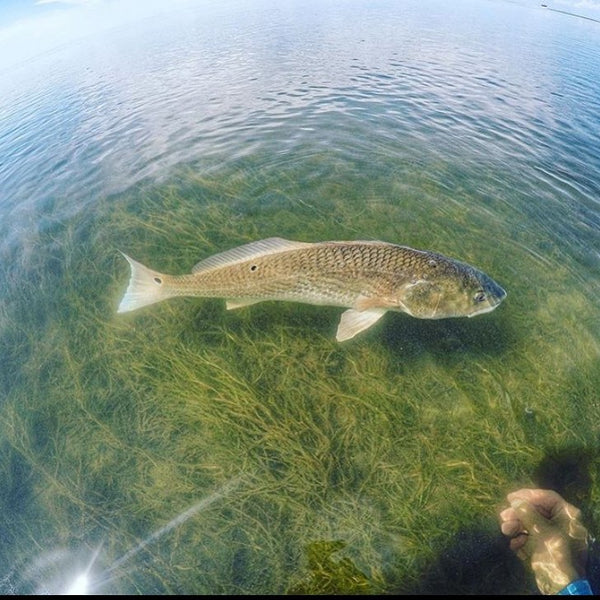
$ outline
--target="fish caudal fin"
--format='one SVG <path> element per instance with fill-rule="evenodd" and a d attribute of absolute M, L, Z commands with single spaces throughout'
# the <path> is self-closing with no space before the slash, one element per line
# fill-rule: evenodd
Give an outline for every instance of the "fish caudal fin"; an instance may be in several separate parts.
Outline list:
<path fill-rule="evenodd" d="M 126 255 L 122 253 L 127 260 L 131 268 L 131 274 L 128 287 L 119 305 L 117 312 L 122 313 L 132 311 L 145 306 L 156 303 L 176 295 L 165 283 L 167 277 L 161 273 L 150 269 Z"/>

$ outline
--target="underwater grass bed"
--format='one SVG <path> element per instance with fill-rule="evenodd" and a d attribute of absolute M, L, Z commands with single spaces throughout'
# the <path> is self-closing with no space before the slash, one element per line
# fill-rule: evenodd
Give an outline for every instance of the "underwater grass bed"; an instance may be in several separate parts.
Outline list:
<path fill-rule="evenodd" d="M 203 175 L 188 167 L 161 184 L 150 182 L 102 201 L 67 222 L 48 214 L 46 226 L 6 252 L 1 264 L 0 350 L 5 366 L 1 380 L 2 469 L 6 485 L 1 496 L 5 545 L 0 552 L 7 590 L 37 591 L 40 571 L 57 587 L 67 557 L 89 555 L 102 543 L 97 569 L 105 572 L 104 592 L 118 593 L 353 593 L 453 591 L 457 593 L 513 592 L 527 589 L 528 581 L 500 540 L 496 516 L 506 493 L 522 485 L 554 484 L 581 506 L 590 525 L 598 524 L 598 438 L 600 377 L 594 316 L 599 308 L 573 283 L 571 266 L 544 268 L 534 253 L 516 253 L 513 237 L 534 248 L 533 234 L 513 229 L 520 212 L 497 212 L 491 224 L 465 188 L 460 203 L 439 202 L 444 190 L 425 178 L 400 172 L 385 201 L 383 179 L 337 175 L 338 186 L 313 181 L 309 193 L 293 178 L 243 165 Z M 438 251 L 479 266 L 508 288 L 508 300 L 493 313 L 473 319 L 427 322 L 392 313 L 358 339 L 339 345 L 334 336 L 340 309 L 270 302 L 227 313 L 221 300 L 176 299 L 127 316 L 115 313 L 128 279 L 127 266 L 118 249 L 163 272 L 187 273 L 199 259 L 246 242 L 275 235 L 305 241 L 333 239 L 381 239 Z M 36 571 L 23 567 L 57 548 L 63 553 Z M 192 506 L 189 518 L 140 546 Z"/>

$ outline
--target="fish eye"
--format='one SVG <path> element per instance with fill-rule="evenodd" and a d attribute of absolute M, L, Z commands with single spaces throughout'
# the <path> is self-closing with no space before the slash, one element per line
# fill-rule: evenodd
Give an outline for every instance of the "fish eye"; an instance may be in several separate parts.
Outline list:
<path fill-rule="evenodd" d="M 156 276 L 153 279 L 154 282 L 158 285 L 162 285 L 162 279 L 160 277 Z"/>
<path fill-rule="evenodd" d="M 476 303 L 479 303 L 485 301 L 487 297 L 485 292 L 482 290 L 478 290 L 480 291 L 477 291 L 473 298 Z"/>

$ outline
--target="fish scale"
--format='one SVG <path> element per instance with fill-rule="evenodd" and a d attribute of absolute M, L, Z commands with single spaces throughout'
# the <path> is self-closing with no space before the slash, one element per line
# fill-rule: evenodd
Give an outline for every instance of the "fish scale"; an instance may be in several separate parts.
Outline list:
<path fill-rule="evenodd" d="M 471 316 L 493 310 L 506 297 L 506 292 L 493 280 L 482 272 L 467 264 L 436 253 L 379 241 L 361 241 L 305 243 L 275 238 L 267 238 L 214 255 L 198 263 L 189 275 L 172 276 L 154 271 L 125 255 L 131 267 L 131 279 L 117 312 L 126 312 L 176 296 L 217 297 L 226 298 L 228 310 L 267 300 L 279 300 L 346 307 L 338 327 L 337 340 L 346 340 L 374 324 L 389 310 L 404 312 L 414 317 L 431 319 Z"/>

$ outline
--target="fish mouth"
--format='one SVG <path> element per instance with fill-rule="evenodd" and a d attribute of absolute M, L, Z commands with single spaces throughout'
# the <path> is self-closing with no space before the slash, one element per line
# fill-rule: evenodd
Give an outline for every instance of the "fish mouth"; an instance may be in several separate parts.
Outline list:
<path fill-rule="evenodd" d="M 468 315 L 468 318 L 487 313 L 492 311 L 497 307 L 500 302 L 501 301 L 497 301 L 495 304 L 491 304 L 476 311 Z"/>
<path fill-rule="evenodd" d="M 507 294 L 507 293 L 502 287 L 497 284 L 495 284 L 493 291 L 492 297 L 494 301 L 493 307 L 497 306 L 499 304 L 506 298 Z"/>

